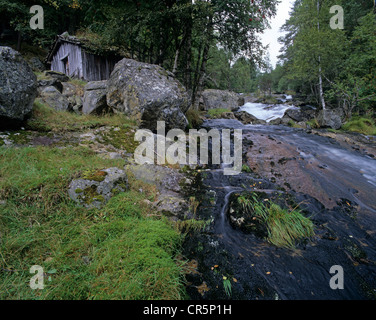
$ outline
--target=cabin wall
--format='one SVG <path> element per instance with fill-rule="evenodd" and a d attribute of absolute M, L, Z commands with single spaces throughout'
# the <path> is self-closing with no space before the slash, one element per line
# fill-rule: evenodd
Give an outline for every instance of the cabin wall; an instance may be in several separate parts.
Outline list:
<path fill-rule="evenodd" d="M 112 56 L 106 57 L 88 53 L 80 46 L 72 43 L 62 42 L 52 59 L 51 64 L 51 70 L 64 73 L 71 77 L 83 79 L 89 81 L 109 80 L 110 75 L 114 68 L 117 62 L 121 60 L 121 58 Z"/>
<path fill-rule="evenodd" d="M 84 51 L 82 52 L 83 60 L 83 74 L 85 79 L 89 81 L 93 81 L 106 80 L 110 78 L 110 75 L 114 68 L 116 64 L 122 58 L 110 57 L 104 57 L 88 53 Z"/>
<path fill-rule="evenodd" d="M 79 78 L 83 78 L 82 59 L 82 50 L 80 46 L 74 44 L 68 43 L 62 43 L 57 51 L 54 56 L 51 62 L 51 70 L 61 72 L 66 74 L 71 77 Z M 67 59 L 69 72 L 67 72 L 66 68 L 67 64 L 63 61 Z"/>

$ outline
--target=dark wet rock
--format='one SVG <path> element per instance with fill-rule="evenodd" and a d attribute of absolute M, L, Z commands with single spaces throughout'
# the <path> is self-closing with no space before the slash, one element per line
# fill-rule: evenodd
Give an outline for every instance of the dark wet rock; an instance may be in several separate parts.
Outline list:
<path fill-rule="evenodd" d="M 9 47 L 0 47 L 0 122 L 2 120 L 22 121 L 32 110 L 34 101 L 37 95 L 37 79 L 31 68 L 18 52 Z"/>
<path fill-rule="evenodd" d="M 285 113 L 286 116 L 297 122 L 305 122 L 310 120 L 314 118 L 316 113 L 316 111 L 315 110 L 308 107 L 302 107 L 299 109 L 288 109 Z"/>
<path fill-rule="evenodd" d="M 71 199 L 81 205 L 87 208 L 100 208 L 111 199 L 110 198 L 119 193 L 124 192 L 128 189 L 128 179 L 125 171 L 117 168 L 111 168 L 103 170 L 88 172 L 81 179 L 73 180 L 70 184 L 68 192 Z"/>
<path fill-rule="evenodd" d="M 234 113 L 235 118 L 240 121 L 244 124 L 266 124 L 266 121 L 262 120 L 257 118 L 251 114 L 245 111 L 240 111 Z"/>
<path fill-rule="evenodd" d="M 157 121 L 165 121 L 167 130 L 172 129 L 185 129 L 188 124 L 185 114 L 190 106 L 188 94 L 183 85 L 177 80 L 173 74 L 159 66 L 139 62 L 129 59 L 122 59 L 115 67 L 107 84 L 107 104 L 116 112 L 134 116 L 143 121 L 143 127 L 153 130 L 157 129 Z"/>
<path fill-rule="evenodd" d="M 61 82 L 68 82 L 70 79 L 66 74 L 59 72 L 51 70 L 48 70 L 44 72 L 44 74 L 47 78 L 48 77 L 55 79 Z"/>

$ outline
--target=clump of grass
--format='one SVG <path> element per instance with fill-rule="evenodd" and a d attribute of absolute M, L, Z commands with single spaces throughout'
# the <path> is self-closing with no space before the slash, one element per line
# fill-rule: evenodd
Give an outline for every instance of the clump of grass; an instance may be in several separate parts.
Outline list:
<path fill-rule="evenodd" d="M 312 237 L 314 234 L 314 227 L 312 221 L 301 213 L 298 209 L 290 210 L 284 209 L 271 201 L 267 204 L 257 199 L 256 196 L 252 195 L 251 200 L 244 196 L 238 197 L 238 202 L 246 212 L 249 212 L 259 224 L 266 228 L 268 242 L 278 247 L 293 248 L 295 247 L 296 243 L 304 239 Z"/>
<path fill-rule="evenodd" d="M 349 121 L 345 124 L 343 125 L 342 129 L 346 131 L 355 132 L 361 133 L 367 135 L 376 135 L 376 125 L 374 120 L 370 118 L 358 117 L 354 117 Z"/>
<path fill-rule="evenodd" d="M 231 110 L 229 109 L 222 108 L 218 108 L 216 109 L 212 109 L 208 110 L 208 116 L 209 114 L 210 118 L 217 119 L 221 117 L 222 115 L 222 114 L 231 112 Z"/>
<path fill-rule="evenodd" d="M 187 112 L 186 115 L 189 125 L 190 128 L 199 129 L 203 123 L 200 112 L 194 109 L 190 108 Z"/>
<path fill-rule="evenodd" d="M 31 118 L 27 121 L 27 129 L 36 131 L 47 132 L 75 132 L 85 130 L 85 129 L 96 128 L 104 126 L 123 126 L 125 125 L 132 126 L 136 125 L 136 121 L 130 119 L 123 115 L 118 114 L 114 115 L 97 116 L 95 115 L 79 115 L 79 114 L 62 111 L 57 111 L 41 102 L 38 98 L 35 100 Z"/>

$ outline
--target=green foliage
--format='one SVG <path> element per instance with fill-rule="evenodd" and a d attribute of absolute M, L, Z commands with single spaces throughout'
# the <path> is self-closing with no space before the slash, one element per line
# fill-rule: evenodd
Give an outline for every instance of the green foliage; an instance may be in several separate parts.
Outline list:
<path fill-rule="evenodd" d="M 232 293 L 232 286 L 231 282 L 227 277 L 223 276 L 223 284 L 225 292 L 228 297 L 231 297 Z"/>

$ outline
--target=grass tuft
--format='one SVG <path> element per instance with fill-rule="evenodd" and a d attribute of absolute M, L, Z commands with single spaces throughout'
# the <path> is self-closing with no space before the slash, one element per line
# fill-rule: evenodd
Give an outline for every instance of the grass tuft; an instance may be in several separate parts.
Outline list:
<path fill-rule="evenodd" d="M 376 125 L 374 120 L 370 118 L 357 117 L 355 117 L 342 126 L 342 130 L 361 133 L 365 135 L 376 135 Z"/>

